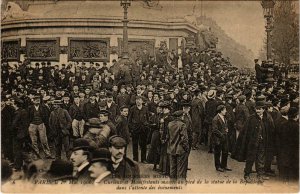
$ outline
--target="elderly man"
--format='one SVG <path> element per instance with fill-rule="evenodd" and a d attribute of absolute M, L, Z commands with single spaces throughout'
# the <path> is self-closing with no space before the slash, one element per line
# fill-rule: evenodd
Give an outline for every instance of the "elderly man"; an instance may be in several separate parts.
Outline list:
<path fill-rule="evenodd" d="M 73 146 L 72 153 L 70 159 L 73 164 L 75 170 L 73 174 L 73 176 L 77 179 L 80 184 L 90 184 L 92 180 L 90 177 L 90 173 L 88 171 L 89 166 L 90 168 L 89 158 L 91 146 L 87 140 L 82 138 L 79 138 L 74 141 Z"/>
<path fill-rule="evenodd" d="M 125 179 L 136 180 L 140 178 L 140 170 L 138 164 L 126 157 L 125 148 L 127 145 L 126 141 L 121 136 L 115 135 L 109 138 L 109 150 L 111 154 L 111 158 L 112 162 L 111 171 L 114 178 L 117 178 L 123 180 Z"/>
<path fill-rule="evenodd" d="M 90 174 L 90 177 L 94 179 L 94 185 L 100 185 L 105 183 L 105 181 L 112 179 L 112 175 L 110 171 L 109 172 L 109 167 L 111 163 L 111 156 L 110 152 L 106 149 L 105 148 L 101 148 L 97 150 L 94 150 L 91 154 L 92 156 L 90 162 L 91 164 L 88 170 L 89 170 Z"/>

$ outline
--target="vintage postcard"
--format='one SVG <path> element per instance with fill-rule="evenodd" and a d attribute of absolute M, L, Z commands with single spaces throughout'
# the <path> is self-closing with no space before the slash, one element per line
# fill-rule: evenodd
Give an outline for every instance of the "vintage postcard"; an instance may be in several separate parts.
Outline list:
<path fill-rule="evenodd" d="M 1 192 L 6 193 L 249 193 L 299 193 L 299 2 L 290 0 L 232 1 L 194 0 L 1 0 Z"/>

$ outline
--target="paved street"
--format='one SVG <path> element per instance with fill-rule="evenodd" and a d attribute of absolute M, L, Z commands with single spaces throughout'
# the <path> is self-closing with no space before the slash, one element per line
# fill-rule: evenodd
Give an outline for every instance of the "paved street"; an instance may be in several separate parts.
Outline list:
<path fill-rule="evenodd" d="M 214 167 L 214 161 L 213 154 L 209 154 L 207 149 L 205 146 L 201 146 L 199 150 L 193 150 L 190 155 L 189 160 L 189 168 L 192 169 L 188 171 L 187 186 L 182 185 L 177 190 L 168 189 L 169 192 L 215 192 L 219 191 L 232 193 L 233 192 L 277 192 L 281 193 L 286 192 L 298 192 L 298 183 L 294 183 L 284 184 L 278 181 L 278 177 L 273 177 L 269 180 L 265 181 L 263 185 L 259 185 L 254 182 L 253 184 L 245 184 L 243 177 L 243 171 L 245 163 L 238 162 L 228 157 L 228 165 L 233 171 L 224 173 L 216 171 Z M 169 177 L 164 177 L 152 170 L 153 166 L 152 164 L 147 164 L 139 163 L 141 173 L 142 177 L 151 177 L 149 178 L 142 178 L 143 185 L 137 184 L 133 185 L 129 184 L 125 186 L 127 187 L 126 192 L 138 192 L 143 191 L 141 188 L 148 184 L 147 180 L 159 181 L 159 184 L 152 184 L 157 188 L 152 192 L 166 192 L 168 190 L 159 189 L 157 187 L 166 187 L 171 186 L 167 183 L 162 182 L 164 181 L 168 181 Z M 129 158 L 132 158 L 132 146 L 130 143 L 127 154 Z M 41 166 L 49 167 L 51 160 L 46 160 L 46 165 L 42 163 L 36 163 Z M 23 174 L 14 172 L 13 179 L 17 180 Z M 119 185 L 107 185 L 106 189 L 112 189 L 116 189 Z M 255 180 L 256 175 L 255 173 L 250 176 Z M 275 165 L 272 169 L 276 169 Z M 51 187 L 48 188 L 56 190 Z M 38 167 L 42 169 L 44 167 Z M 134 190 L 133 187 L 137 187 Z"/>
<path fill-rule="evenodd" d="M 251 192 L 266 192 L 270 191 L 275 192 L 297 192 L 298 188 L 298 183 L 284 184 L 278 182 L 278 177 L 271 177 L 270 180 L 265 181 L 263 185 L 253 184 L 244 184 L 243 174 L 244 168 L 245 163 L 234 160 L 229 157 L 228 160 L 228 165 L 233 171 L 223 173 L 215 170 L 213 154 L 208 154 L 208 150 L 205 146 L 201 146 L 199 150 L 192 150 L 189 159 L 189 168 L 192 168 L 188 172 L 188 181 L 192 182 L 194 179 L 197 183 L 197 179 L 203 182 L 200 184 L 194 183 L 190 185 L 187 191 L 194 191 L 201 188 L 208 192 L 213 192 L 220 189 L 225 192 L 242 192 L 246 191 Z M 144 164 L 140 163 L 141 175 L 149 175 L 151 178 L 155 175 L 159 175 L 158 173 L 152 170 L 153 164 Z M 128 151 L 128 155 L 131 159 L 132 156 L 130 144 Z M 256 173 L 250 175 L 255 182 Z M 207 185 L 202 185 L 205 180 L 210 183 Z M 229 179 L 232 182 L 230 184 L 226 184 L 226 183 Z M 237 184 L 233 185 L 233 180 L 235 180 Z M 273 165 L 272 168 L 275 169 L 278 167 Z M 253 169 L 255 168 L 253 165 Z"/>

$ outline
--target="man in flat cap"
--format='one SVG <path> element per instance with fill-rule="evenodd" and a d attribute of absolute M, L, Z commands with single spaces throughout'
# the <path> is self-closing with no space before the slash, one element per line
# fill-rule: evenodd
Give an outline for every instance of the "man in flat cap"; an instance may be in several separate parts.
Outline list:
<path fill-rule="evenodd" d="M 73 142 L 73 146 L 72 153 L 70 159 L 73 164 L 74 168 L 74 171 L 73 176 L 77 179 L 79 184 L 91 184 L 92 182 L 88 169 L 90 166 L 89 157 L 91 149 L 92 148 L 87 140 L 82 138 L 78 138 Z"/>
<path fill-rule="evenodd" d="M 183 111 L 180 110 L 173 113 L 174 119 L 173 121 L 169 122 L 168 127 L 168 138 L 169 136 L 168 143 L 167 152 L 170 156 L 170 176 L 171 180 L 175 181 L 178 180 L 186 180 L 187 175 L 188 161 L 189 150 L 190 150 L 188 135 L 186 124 L 182 121 Z"/>
<path fill-rule="evenodd" d="M 126 157 L 126 149 L 127 143 L 124 138 L 118 135 L 115 135 L 110 137 L 108 141 L 109 143 L 109 150 L 111 154 L 111 162 L 112 160 L 111 170 L 113 178 L 121 179 L 122 180 L 127 179 L 132 180 L 136 180 L 140 178 L 140 170 L 138 164 Z"/>
<path fill-rule="evenodd" d="M 111 164 L 111 155 L 109 151 L 107 149 L 103 148 L 100 148 L 93 151 L 92 150 L 90 162 L 91 164 L 88 170 L 89 170 L 91 178 L 95 179 L 94 180 L 94 185 L 98 185 L 105 184 L 105 181 L 110 180 L 112 180 L 112 175 L 110 171 L 109 172 L 109 167 Z"/>
<path fill-rule="evenodd" d="M 227 120 L 225 117 L 227 112 L 226 107 L 225 105 L 219 105 L 217 108 L 217 115 L 213 118 L 212 123 L 212 142 L 214 146 L 214 154 L 215 166 L 216 170 L 222 172 L 226 171 L 230 171 L 232 170 L 227 167 L 228 149 L 228 132 L 229 132 Z M 221 161 L 220 159 L 221 156 Z"/>
<path fill-rule="evenodd" d="M 62 104 L 61 100 L 55 100 L 52 102 L 53 108 L 53 110 L 50 115 L 49 122 L 49 126 L 54 136 L 55 145 L 56 149 L 56 158 L 60 160 L 61 156 L 62 146 L 64 146 L 64 148 L 67 158 L 71 157 L 70 156 L 70 139 L 71 132 L 72 120 L 67 110 L 61 108 Z"/>

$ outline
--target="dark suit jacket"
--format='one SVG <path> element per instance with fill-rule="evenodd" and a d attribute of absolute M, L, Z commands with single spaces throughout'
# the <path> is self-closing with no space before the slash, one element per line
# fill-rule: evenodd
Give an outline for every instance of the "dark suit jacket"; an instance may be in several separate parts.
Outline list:
<path fill-rule="evenodd" d="M 238 104 L 240 105 L 237 105 L 235 113 L 236 117 L 236 130 L 240 131 L 243 130 L 244 126 L 246 121 L 250 115 L 249 111 L 246 105 L 242 104 Z"/>
<path fill-rule="evenodd" d="M 116 102 L 119 107 L 125 106 L 123 105 L 129 106 L 130 102 L 130 97 L 129 95 L 125 93 L 126 94 L 121 94 L 121 93 L 117 95 Z"/>
<path fill-rule="evenodd" d="M 93 183 L 93 179 L 90 176 L 90 171 L 89 173 L 88 168 L 91 166 L 89 165 L 88 165 L 85 167 L 75 175 L 75 177 L 78 181 L 79 184 L 91 184 Z"/>
<path fill-rule="evenodd" d="M 41 116 L 43 123 L 47 125 L 48 123 L 48 121 L 50 113 L 49 109 L 44 105 L 40 104 L 39 107 L 40 116 Z M 33 120 L 34 116 L 34 107 L 35 109 L 34 105 L 30 106 L 28 109 L 29 118 L 29 122 L 30 124 Z"/>
<path fill-rule="evenodd" d="M 202 131 L 202 122 L 204 119 L 204 109 L 203 104 L 201 100 L 202 99 L 196 98 L 191 102 L 191 114 L 192 124 L 192 128 L 194 132 L 198 132 Z"/>
<path fill-rule="evenodd" d="M 124 157 L 122 161 L 121 161 L 119 165 L 115 170 L 112 165 L 111 167 L 110 165 L 110 169 L 112 173 L 113 178 L 121 179 L 122 180 L 127 179 L 131 180 L 135 179 L 140 179 L 140 170 L 138 164 L 133 161 L 130 159 L 126 157 Z"/>
<path fill-rule="evenodd" d="M 212 142 L 214 145 L 218 145 L 222 143 L 226 138 L 227 132 L 225 131 L 227 127 L 228 128 L 226 119 L 224 116 L 225 123 L 221 118 L 221 117 L 217 114 L 212 121 Z"/>
<path fill-rule="evenodd" d="M 117 117 L 116 122 L 116 128 L 117 134 L 121 136 L 126 140 L 127 144 L 130 142 L 130 136 L 128 124 L 128 119 L 125 117 L 120 115 L 120 116 Z"/>
<path fill-rule="evenodd" d="M 268 71 L 267 68 L 264 68 L 259 65 L 260 64 L 255 64 L 256 76 L 257 78 L 261 78 L 265 75 L 263 74 L 266 73 Z"/>
<path fill-rule="evenodd" d="M 109 111 L 110 115 L 109 113 L 109 118 L 114 124 L 115 122 L 118 111 L 118 107 L 116 103 L 114 102 L 112 102 L 110 109 L 107 105 L 107 111 Z"/>
<path fill-rule="evenodd" d="M 12 128 L 14 133 L 14 137 L 18 138 L 16 139 L 21 139 L 25 138 L 28 134 L 28 129 L 29 125 L 28 114 L 26 110 L 24 109 L 21 109 L 17 110 L 12 123 Z"/>
<path fill-rule="evenodd" d="M 168 145 L 167 150 L 168 154 L 173 155 L 181 155 L 188 152 L 189 150 L 189 140 L 188 135 L 187 128 L 185 123 L 179 119 L 175 119 L 174 121 L 169 122 L 168 127 L 168 137 L 169 137 L 168 141 Z"/>
<path fill-rule="evenodd" d="M 60 108 L 57 109 L 52 111 L 50 115 L 49 122 L 49 126 L 51 130 L 53 137 L 62 136 L 69 136 L 72 122 L 72 120 L 67 110 Z"/>

